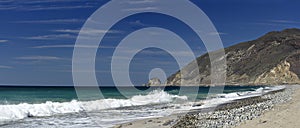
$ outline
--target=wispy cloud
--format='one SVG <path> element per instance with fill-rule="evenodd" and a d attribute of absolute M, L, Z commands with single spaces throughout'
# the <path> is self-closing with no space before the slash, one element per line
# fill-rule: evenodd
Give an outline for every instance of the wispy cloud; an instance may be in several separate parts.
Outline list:
<path fill-rule="evenodd" d="M 0 65 L 0 69 L 9 69 L 14 68 L 10 66 Z"/>
<path fill-rule="evenodd" d="M 269 22 L 264 22 L 266 23 L 260 22 L 262 23 L 250 23 L 256 25 L 270 26 L 282 26 L 287 27 L 291 25 L 289 24 L 275 23 Z"/>
<path fill-rule="evenodd" d="M 151 55 L 149 56 L 156 55 L 165 56 L 170 54 L 172 54 L 167 52 L 167 51 L 158 50 L 160 51 L 156 50 L 146 49 L 148 50 L 143 50 L 139 53 L 145 55 Z M 121 47 L 121 52 L 124 53 L 125 56 L 120 56 L 117 58 L 123 59 L 121 58 L 128 59 L 126 56 L 127 55 L 130 53 L 135 53 L 135 52 L 140 50 L 128 48 L 123 47 L 122 49 Z M 173 52 L 172 55 L 175 56 L 186 57 L 191 55 L 191 51 L 175 51 L 177 52 Z"/>
<path fill-rule="evenodd" d="M 102 46 L 98 47 L 100 46 L 90 45 L 44 45 L 42 46 L 36 46 L 31 48 L 35 48 L 37 49 L 50 48 L 72 48 L 76 47 L 77 48 L 116 48 L 112 46 Z"/>
<path fill-rule="evenodd" d="M 210 35 L 227 35 L 229 33 L 217 32 L 211 32 L 206 34 Z"/>
<path fill-rule="evenodd" d="M 15 59 L 24 60 L 32 60 L 36 61 L 47 60 L 60 60 L 64 59 L 59 57 L 53 56 L 24 56 L 22 57 L 18 57 Z"/>
<path fill-rule="evenodd" d="M 1 0 L 0 3 L 3 3 L 1 4 L 6 3 L 7 3 L 15 1 L 16 0 Z"/>
<path fill-rule="evenodd" d="M 95 7 L 93 6 L 88 5 L 84 5 L 82 6 L 52 6 L 48 7 L 50 6 L 41 7 L 37 6 L 33 6 L 32 8 L 24 8 L 20 10 L 30 11 L 34 11 L 49 10 L 59 10 L 74 9 L 89 8 Z"/>
<path fill-rule="evenodd" d="M 23 37 L 24 39 L 33 40 L 49 40 L 64 39 L 72 39 L 77 37 L 75 35 L 67 34 L 53 34 L 51 35 L 47 35 L 37 36 L 27 37 Z"/>
<path fill-rule="evenodd" d="M 291 24 L 300 24 L 300 22 L 289 20 L 270 20 L 270 22 L 277 23 Z"/>
<path fill-rule="evenodd" d="M 1 0 L 0 3 L 7 3 L 16 4 L 20 3 L 25 4 L 32 4 L 47 3 L 54 3 L 67 2 L 71 2 L 82 1 L 80 0 L 21 0 L 23 1 L 15 0 Z"/>
<path fill-rule="evenodd" d="M 49 40 L 66 39 L 73 39 L 77 38 L 78 33 L 81 32 L 82 35 L 83 33 L 84 38 L 90 39 L 98 37 L 98 34 L 103 33 L 122 33 L 122 31 L 116 30 L 112 30 L 106 31 L 108 30 L 89 29 L 82 30 L 76 29 L 61 29 L 57 30 L 53 30 L 51 31 L 58 33 L 56 34 L 42 35 L 27 37 L 23 37 L 24 39 L 33 40 Z"/>
<path fill-rule="evenodd" d="M 103 73 L 110 73 L 110 71 L 94 70 L 95 71 L 89 70 L 56 70 L 54 71 L 61 72 L 76 72 L 83 73 L 90 72 Z"/>
<path fill-rule="evenodd" d="M 129 59 L 133 59 L 128 56 L 123 56 L 125 55 L 122 56 L 115 56 L 107 57 L 110 59 L 114 58 L 115 59 L 120 60 L 127 59 L 125 60 Z"/>
<path fill-rule="evenodd" d="M 123 9 L 123 11 L 147 11 L 156 10 L 159 8 L 153 7 L 146 7 L 142 8 L 133 8 Z"/>
<path fill-rule="evenodd" d="M 8 40 L 0 40 L 0 43 L 4 43 L 9 41 Z"/>
<path fill-rule="evenodd" d="M 133 22 L 129 22 L 130 25 L 141 26 L 148 26 L 148 24 L 143 23 L 139 20 L 137 20 Z"/>
<path fill-rule="evenodd" d="M 155 3 L 156 1 L 160 1 L 158 0 L 131 0 L 127 1 L 123 1 L 123 3 L 128 7 L 122 10 L 123 11 L 152 11 L 160 9 L 152 3 Z M 136 4 L 142 5 L 138 7 L 137 7 Z"/>
<path fill-rule="evenodd" d="M 71 9 L 90 8 L 96 7 L 94 5 L 90 4 L 87 3 L 92 2 L 91 0 L 84 1 L 78 0 L 21 0 L 23 1 L 15 0 L 2 0 L 0 6 L 0 10 L 10 10 L 29 11 L 33 11 L 50 10 L 54 10 Z M 80 5 L 75 3 L 81 3 Z M 67 3 L 65 4 L 61 4 L 62 3 Z M 85 4 L 82 3 L 84 2 Z M 58 4 L 59 2 L 60 4 Z M 67 4 L 68 3 L 70 4 Z"/>
<path fill-rule="evenodd" d="M 14 23 L 26 23 L 30 24 L 32 23 L 47 24 L 60 24 L 64 23 L 62 24 L 73 23 L 80 23 L 86 21 L 83 19 L 51 19 L 47 20 L 37 20 L 21 21 L 17 21 Z"/>
<path fill-rule="evenodd" d="M 148 50 L 144 50 L 140 53 L 146 55 L 168 55 L 171 54 L 165 51 L 158 51 Z M 190 53 L 192 52 L 188 51 L 177 51 L 176 53 L 172 53 L 173 56 L 179 56 L 184 57 L 192 55 Z"/>
<path fill-rule="evenodd" d="M 85 35 L 93 35 L 99 33 L 121 33 L 121 31 L 115 30 L 111 30 L 107 31 L 107 30 L 91 29 L 81 30 L 81 31 L 78 29 L 61 29 L 59 30 L 53 30 L 56 32 L 66 33 L 77 34 L 80 32 Z"/>
<path fill-rule="evenodd" d="M 253 24 L 257 25 L 261 25 L 276 26 L 281 26 L 288 27 L 296 25 L 299 25 L 300 23 L 300 22 L 291 20 L 278 19 L 276 20 L 267 20 L 263 22 L 253 23 Z"/>
<path fill-rule="evenodd" d="M 125 1 L 129 4 L 141 4 L 152 3 L 156 1 L 157 0 L 131 0 L 129 1 Z"/>

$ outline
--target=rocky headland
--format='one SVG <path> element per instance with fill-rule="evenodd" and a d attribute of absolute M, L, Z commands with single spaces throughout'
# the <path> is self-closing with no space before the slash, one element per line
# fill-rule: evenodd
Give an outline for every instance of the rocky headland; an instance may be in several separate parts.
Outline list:
<path fill-rule="evenodd" d="M 300 84 L 300 29 L 285 29 L 287 30 L 270 32 L 259 38 L 255 40 L 250 41 L 237 44 L 227 48 L 225 48 L 226 60 L 227 65 L 226 72 L 226 85 L 263 85 L 296 84 Z M 167 80 L 166 85 L 206 85 L 210 85 L 211 81 L 210 71 L 211 67 L 210 62 L 216 60 L 210 60 L 208 52 L 196 59 L 198 66 L 199 70 L 199 74 L 194 73 L 197 68 L 192 65 L 188 65 L 179 71 L 170 76 Z M 181 78 L 181 72 L 188 73 L 186 78 Z M 181 84 L 181 80 L 183 80 L 182 84 Z"/>

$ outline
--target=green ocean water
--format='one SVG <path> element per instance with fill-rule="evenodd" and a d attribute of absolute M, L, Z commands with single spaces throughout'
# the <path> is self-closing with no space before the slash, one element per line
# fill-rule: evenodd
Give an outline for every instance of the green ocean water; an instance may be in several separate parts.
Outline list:
<path fill-rule="evenodd" d="M 111 127 L 117 124 L 123 123 L 140 119 L 160 117 L 169 115 L 173 113 L 179 113 L 187 111 L 191 109 L 197 109 L 192 106 L 193 103 L 198 102 L 209 101 L 207 105 L 214 104 L 225 100 L 212 97 L 212 102 L 210 99 L 206 99 L 211 88 L 209 87 L 177 87 L 173 86 L 163 87 L 100 87 L 97 89 L 89 87 L 80 87 L 75 89 L 74 87 L 62 87 L 28 86 L 0 86 L 0 126 L 12 128 L 19 127 L 101 127 L 106 128 Z M 260 93 L 256 90 L 262 90 L 261 86 L 226 86 L 223 88 L 218 88 L 221 93 L 224 93 L 230 97 L 240 98 L 235 92 L 246 92 L 245 95 L 248 95 L 248 92 Z M 103 97 L 97 97 L 100 91 Z M 77 91 L 79 90 L 81 95 L 77 96 Z"/>
<path fill-rule="evenodd" d="M 4 87 L 0 87 L 0 104 L 12 104 L 27 103 L 32 104 L 43 103 L 47 101 L 60 102 L 68 102 L 72 100 L 77 100 L 78 98 L 74 87 L 38 87 L 30 86 L 24 87 L 6 86 Z M 160 89 L 170 94 L 174 95 L 178 95 L 179 91 L 180 91 L 180 87 L 156 87 L 152 88 L 144 87 L 134 87 L 136 88 L 128 87 L 120 87 L 123 93 L 120 93 L 116 87 L 101 87 L 99 88 L 105 99 L 106 98 L 117 99 L 126 99 L 126 97 L 131 97 L 137 95 L 145 95 L 154 90 Z M 226 86 L 223 92 L 226 93 L 245 91 L 252 91 L 260 87 L 258 86 L 244 86 L 246 87 L 238 86 Z M 191 94 L 192 90 L 187 93 L 181 93 L 184 95 L 189 96 L 193 96 L 197 95 L 197 99 L 205 99 L 209 90 L 209 87 L 199 87 L 198 94 Z M 84 87 L 80 89 L 86 91 L 86 96 L 89 97 L 88 100 L 95 100 L 98 98 L 93 96 L 93 95 L 89 93 L 93 88 Z M 141 91 L 135 91 L 139 89 Z"/>

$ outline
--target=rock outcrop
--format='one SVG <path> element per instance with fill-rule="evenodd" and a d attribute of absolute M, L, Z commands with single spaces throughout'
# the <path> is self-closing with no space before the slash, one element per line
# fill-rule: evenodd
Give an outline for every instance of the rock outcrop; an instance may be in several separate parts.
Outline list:
<path fill-rule="evenodd" d="M 282 31 L 270 32 L 263 36 L 255 40 L 242 43 L 226 48 L 225 48 L 227 68 L 226 77 L 226 84 L 231 85 L 266 85 L 289 84 L 293 84 L 300 83 L 300 29 L 287 29 Z M 172 75 L 167 79 L 167 85 L 181 85 L 181 79 L 184 85 L 209 85 L 211 82 L 210 74 L 211 66 L 209 57 L 207 53 L 195 59 L 199 68 L 199 73 L 195 73 L 197 68 L 190 65 L 188 65 L 179 71 Z M 181 78 L 181 73 L 188 72 L 189 74 L 187 78 Z"/>
<path fill-rule="evenodd" d="M 145 86 L 160 86 L 162 84 L 160 79 L 158 78 L 153 78 L 149 80 L 148 83 L 145 84 Z"/>

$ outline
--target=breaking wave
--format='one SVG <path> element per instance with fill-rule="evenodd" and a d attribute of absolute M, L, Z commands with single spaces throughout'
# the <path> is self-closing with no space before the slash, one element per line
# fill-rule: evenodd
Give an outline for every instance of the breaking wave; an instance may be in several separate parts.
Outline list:
<path fill-rule="evenodd" d="M 230 102 L 234 100 L 248 98 L 256 96 L 260 96 L 267 93 L 274 91 L 281 90 L 285 88 L 285 86 L 278 86 L 274 87 L 267 87 L 256 89 L 255 91 L 237 92 L 225 94 L 218 94 L 214 97 L 201 101 L 201 105 L 196 107 L 188 105 L 192 103 L 188 101 L 188 97 L 184 96 L 172 95 L 162 90 L 155 90 L 151 92 L 146 95 L 137 95 L 132 97 L 128 99 L 105 99 L 90 101 L 81 101 L 73 100 L 69 102 L 56 102 L 48 101 L 44 103 L 38 104 L 32 104 L 24 103 L 13 105 L 0 105 L 0 124 L 10 121 L 14 121 L 26 118 L 27 117 L 40 117 L 57 115 L 69 113 L 88 112 L 107 109 L 111 109 L 115 108 L 136 106 L 149 105 L 159 104 L 172 103 L 176 104 L 176 100 L 182 101 L 186 101 L 187 104 L 180 104 L 180 106 L 177 110 L 182 109 L 186 110 L 204 108 L 210 107 L 214 107 L 218 105 Z"/>
<path fill-rule="evenodd" d="M 70 102 L 62 102 L 64 103 L 47 101 L 46 103 L 37 104 L 33 104 L 23 103 L 15 105 L 0 105 L 0 112 L 1 110 L 0 120 L 1 122 L 12 121 L 23 119 L 27 117 L 39 117 L 56 115 L 70 113 L 75 113 L 85 111 L 87 112 L 92 111 L 115 108 L 124 107 L 137 106 L 155 104 L 170 103 L 176 100 L 188 100 L 187 96 L 181 96 L 168 94 L 168 93 L 161 90 L 155 90 L 146 95 L 138 95 L 134 96 L 129 99 L 105 99 L 90 101 L 81 101 L 73 100 Z"/>

